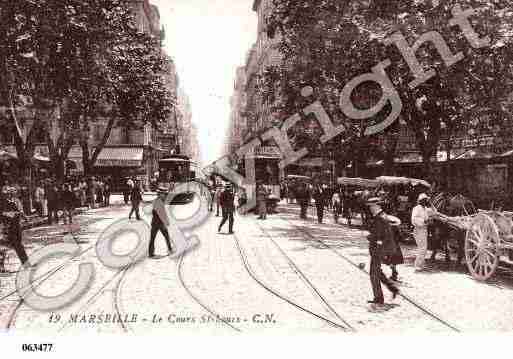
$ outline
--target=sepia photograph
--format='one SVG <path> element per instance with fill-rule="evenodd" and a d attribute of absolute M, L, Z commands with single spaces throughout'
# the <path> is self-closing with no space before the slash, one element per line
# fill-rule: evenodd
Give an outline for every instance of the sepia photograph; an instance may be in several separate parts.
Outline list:
<path fill-rule="evenodd" d="M 200 336 L 204 338 L 265 335 L 304 338 L 325 334 L 346 344 L 355 338 L 387 344 L 382 335 L 419 335 L 423 336 L 510 335 L 513 330 L 513 7 L 512 0 L 1 0 L 0 11 L 0 341 L 13 345 L 14 352 L 58 352 L 62 336 L 91 338 L 94 345 L 109 336 L 152 348 L 142 337 Z M 349 351 L 346 356 L 376 356 L 381 354 Z"/>

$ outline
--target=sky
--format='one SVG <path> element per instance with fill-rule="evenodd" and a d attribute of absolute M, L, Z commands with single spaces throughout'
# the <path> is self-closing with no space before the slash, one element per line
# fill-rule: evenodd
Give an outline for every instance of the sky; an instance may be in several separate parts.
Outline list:
<path fill-rule="evenodd" d="M 233 93 L 236 68 L 244 64 L 247 52 L 256 39 L 257 31 L 257 15 L 252 10 L 253 0 L 151 0 L 150 2 L 158 6 L 161 14 L 161 24 L 165 27 L 166 35 L 164 46 L 167 52 L 175 61 L 181 85 L 189 96 L 193 114 L 193 121 L 198 129 L 198 137 L 203 164 L 208 164 L 221 156 L 230 114 L 230 97 Z"/>

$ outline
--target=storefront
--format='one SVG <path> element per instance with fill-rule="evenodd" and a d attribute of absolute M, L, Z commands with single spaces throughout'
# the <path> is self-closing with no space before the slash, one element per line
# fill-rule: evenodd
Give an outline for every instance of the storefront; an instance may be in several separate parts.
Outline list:
<path fill-rule="evenodd" d="M 159 151 L 145 146 L 110 146 L 102 149 L 93 167 L 92 174 L 99 177 L 109 177 L 113 186 L 112 191 L 117 192 L 122 191 L 128 177 L 139 179 L 144 188 L 148 188 L 151 177 L 158 171 L 157 164 L 159 157 Z M 73 163 L 71 172 L 75 174 L 82 174 L 84 170 L 82 160 L 82 152 L 80 148 L 76 147 L 69 152 L 68 160 Z"/>
<path fill-rule="evenodd" d="M 100 153 L 95 163 L 93 173 L 99 176 L 106 176 L 110 177 L 114 192 L 122 191 L 126 181 L 126 177 L 138 178 L 145 187 L 149 184 L 150 170 L 148 163 L 149 158 L 145 158 L 145 149 L 142 147 L 105 147 Z"/>

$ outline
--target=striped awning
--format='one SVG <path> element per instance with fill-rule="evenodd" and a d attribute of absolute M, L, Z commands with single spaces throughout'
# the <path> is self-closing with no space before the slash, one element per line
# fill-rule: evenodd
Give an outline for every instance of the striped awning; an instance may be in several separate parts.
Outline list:
<path fill-rule="evenodd" d="M 362 187 L 367 188 L 374 188 L 379 186 L 381 184 L 377 181 L 372 179 L 368 179 L 356 177 L 355 178 L 351 177 L 339 177 L 337 181 L 338 184 L 342 185 L 346 185 Z"/>
<path fill-rule="evenodd" d="M 95 164 L 95 166 L 100 167 L 138 167 L 142 166 L 144 150 L 143 148 L 133 147 L 117 147 L 115 148 L 105 148 L 101 151 Z"/>

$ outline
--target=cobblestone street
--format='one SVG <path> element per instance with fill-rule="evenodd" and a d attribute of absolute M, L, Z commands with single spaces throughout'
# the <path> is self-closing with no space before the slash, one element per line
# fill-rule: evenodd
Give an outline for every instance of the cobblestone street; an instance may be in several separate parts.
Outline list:
<path fill-rule="evenodd" d="M 220 333 L 241 332 L 349 332 L 354 331 L 370 333 L 397 332 L 431 332 L 493 330 L 513 330 L 512 279 L 511 269 L 501 268 L 493 280 L 485 283 L 475 281 L 465 270 L 448 267 L 440 260 L 431 264 L 429 272 L 415 274 L 411 262 L 415 249 L 408 245 L 403 248 L 407 263 L 399 267 L 402 295 L 392 301 L 389 293 L 384 290 L 388 305 L 377 312 L 366 302 L 373 297 L 368 276 L 369 260 L 366 233 L 358 228 L 334 224 L 330 216 L 321 224 L 314 223 L 311 214 L 308 221 L 298 220 L 298 210 L 295 205 L 281 205 L 279 214 L 269 216 L 266 221 L 258 221 L 254 215 L 236 216 L 235 234 L 217 233 L 218 217 L 212 216 L 207 223 L 195 231 L 202 243 L 179 261 L 166 257 L 167 250 L 163 238 L 157 236 L 157 253 L 163 257 L 157 260 L 147 259 L 125 271 L 107 269 L 97 260 L 94 245 L 102 230 L 115 221 L 128 217 L 129 206 L 121 205 L 121 198 L 116 198 L 111 208 L 93 210 L 76 217 L 80 228 L 77 238 L 83 254 L 71 260 L 67 258 L 54 259 L 37 270 L 36 277 L 62 265 L 61 269 L 36 286 L 40 294 L 51 296 L 61 293 L 75 281 L 80 263 L 92 262 L 95 269 L 94 282 L 85 295 L 72 305 L 53 313 L 35 311 L 19 301 L 14 289 L 15 272 L 18 266 L 17 260 L 11 255 L 7 264 L 8 273 L 0 277 L 0 323 L 2 328 L 10 328 L 25 333 L 62 333 L 77 334 L 87 332 L 145 334 L 151 332 L 171 333 L 192 332 Z M 44 243 L 63 241 L 64 234 L 58 226 L 27 230 L 24 239 L 30 253 L 42 247 Z M 115 242 L 114 251 L 118 254 L 126 253 L 136 244 L 135 239 L 128 235 Z"/>

